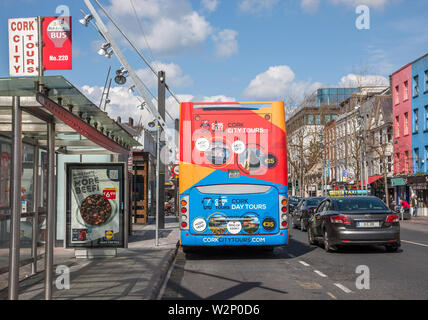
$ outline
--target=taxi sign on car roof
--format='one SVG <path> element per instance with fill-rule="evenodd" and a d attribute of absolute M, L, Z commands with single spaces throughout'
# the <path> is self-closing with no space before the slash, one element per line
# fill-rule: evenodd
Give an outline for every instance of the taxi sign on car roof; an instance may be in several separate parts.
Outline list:
<path fill-rule="evenodd" d="M 368 190 L 329 190 L 328 192 L 330 196 L 342 197 L 345 196 L 367 196 L 368 194 Z"/>

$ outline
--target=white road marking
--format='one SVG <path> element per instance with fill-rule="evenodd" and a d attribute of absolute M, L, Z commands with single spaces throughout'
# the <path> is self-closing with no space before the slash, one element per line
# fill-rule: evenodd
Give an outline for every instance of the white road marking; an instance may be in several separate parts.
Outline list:
<path fill-rule="evenodd" d="M 310 265 L 303 261 L 300 261 L 298 262 L 305 266 L 310 266 Z"/>
<path fill-rule="evenodd" d="M 421 246 L 428 247 L 428 245 L 415 242 L 405 240 L 401 240 L 401 242 L 409 243 L 412 244 Z"/>
<path fill-rule="evenodd" d="M 352 291 L 341 284 L 339 283 L 334 283 L 335 287 L 336 286 L 346 293 L 352 293 Z"/>
<path fill-rule="evenodd" d="M 313 271 L 322 277 L 326 277 L 328 276 L 317 270 L 315 270 Z"/>
<path fill-rule="evenodd" d="M 295 258 L 296 256 L 290 253 L 288 253 L 288 256 L 292 258 Z"/>

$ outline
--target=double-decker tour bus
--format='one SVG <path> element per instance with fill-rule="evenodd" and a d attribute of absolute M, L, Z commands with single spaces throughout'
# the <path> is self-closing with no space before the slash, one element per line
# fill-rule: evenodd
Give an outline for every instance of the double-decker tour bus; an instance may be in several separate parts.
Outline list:
<path fill-rule="evenodd" d="M 181 103 L 180 116 L 180 142 L 179 183 L 180 205 L 180 241 L 184 251 L 193 247 L 208 246 L 264 246 L 270 248 L 287 244 L 289 239 L 286 139 L 284 105 L 282 101 L 268 102 L 194 103 Z"/>

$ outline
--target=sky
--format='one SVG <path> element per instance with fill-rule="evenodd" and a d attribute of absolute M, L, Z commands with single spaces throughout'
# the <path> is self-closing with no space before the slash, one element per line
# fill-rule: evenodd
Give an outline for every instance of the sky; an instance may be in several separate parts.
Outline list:
<path fill-rule="evenodd" d="M 352 86 L 357 78 L 368 84 L 388 84 L 391 73 L 428 52 L 428 1 L 424 0 L 99 0 L 109 13 L 150 62 L 154 69 L 166 71 L 166 81 L 180 101 L 233 101 L 284 100 L 286 104 L 294 104 L 321 87 Z M 109 67 L 114 71 L 122 67 L 115 54 L 109 59 L 96 53 L 104 41 L 93 27 L 85 27 L 77 21 L 82 18 L 81 10 L 89 12 L 83 0 L 0 0 L 1 16 L 0 41 L 4 45 L 0 47 L 0 77 L 9 77 L 9 62 L 7 20 L 11 18 L 60 15 L 65 7 L 72 17 L 73 39 L 73 70 L 46 71 L 46 75 L 62 75 L 98 105 Z M 125 85 L 117 85 L 113 82 L 107 111 L 112 118 L 120 116 L 125 120 L 132 116 L 137 121 L 141 116 L 144 124 L 152 120 L 147 111 L 137 109 L 141 99 L 127 89 L 134 83 L 129 78 Z M 157 94 L 157 81 L 144 62 L 126 43 L 104 15 L 103 20 L 112 32 L 131 65 L 153 94 Z M 178 105 L 172 97 L 168 96 L 167 109 L 173 118 L 178 116 Z M 362 12 L 356 9 L 364 4 L 369 11 L 369 19 L 362 20 Z M 168 125 L 172 126 L 172 119 L 167 118 Z M 362 30 L 361 23 L 368 28 Z"/>

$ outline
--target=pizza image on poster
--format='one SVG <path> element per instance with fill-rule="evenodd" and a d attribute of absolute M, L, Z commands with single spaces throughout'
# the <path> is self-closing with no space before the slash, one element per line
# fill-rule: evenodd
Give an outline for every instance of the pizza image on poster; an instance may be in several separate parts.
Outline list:
<path fill-rule="evenodd" d="M 121 218 L 120 209 L 121 207 L 119 194 L 121 187 L 119 168 L 114 169 L 110 168 L 82 167 L 77 168 L 70 168 L 68 171 L 68 181 L 70 201 L 69 202 L 70 207 L 68 220 L 69 228 L 68 238 L 70 246 L 99 247 L 116 247 L 121 245 Z"/>

